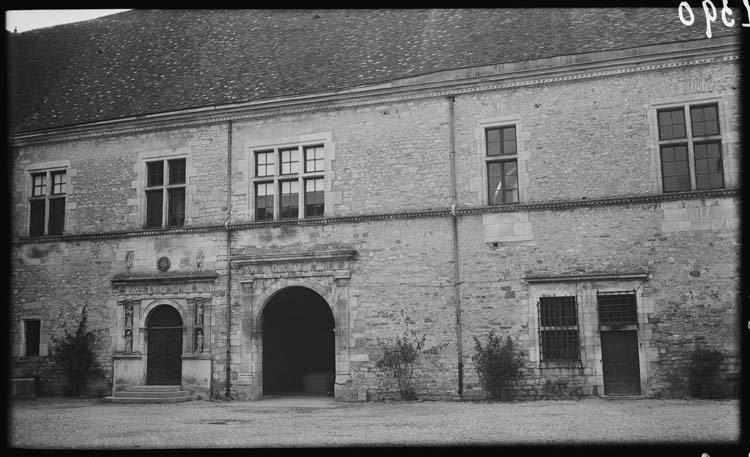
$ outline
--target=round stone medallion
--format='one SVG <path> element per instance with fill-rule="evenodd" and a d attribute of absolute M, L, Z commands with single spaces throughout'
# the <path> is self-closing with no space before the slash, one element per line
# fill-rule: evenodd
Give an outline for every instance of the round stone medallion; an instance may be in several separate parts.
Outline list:
<path fill-rule="evenodd" d="M 157 266 L 159 270 L 163 272 L 167 271 L 170 267 L 170 261 L 168 257 L 162 257 L 158 259 Z"/>

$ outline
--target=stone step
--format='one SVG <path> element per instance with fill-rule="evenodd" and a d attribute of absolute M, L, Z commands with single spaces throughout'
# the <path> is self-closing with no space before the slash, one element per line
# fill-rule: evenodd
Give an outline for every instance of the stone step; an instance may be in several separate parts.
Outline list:
<path fill-rule="evenodd" d="M 182 385 L 141 385 L 139 386 L 128 386 L 124 388 L 124 391 L 133 392 L 167 392 L 182 391 Z"/>
<path fill-rule="evenodd" d="M 190 395 L 186 396 L 154 398 L 140 397 L 124 397 L 114 396 L 104 397 L 103 401 L 111 403 L 171 403 L 192 401 L 197 399 L 198 397 Z"/>
<path fill-rule="evenodd" d="M 129 398 L 164 398 L 177 397 L 188 396 L 190 392 L 183 390 L 177 390 L 175 391 L 160 391 L 156 392 L 146 391 L 119 391 L 114 393 L 114 397 Z"/>

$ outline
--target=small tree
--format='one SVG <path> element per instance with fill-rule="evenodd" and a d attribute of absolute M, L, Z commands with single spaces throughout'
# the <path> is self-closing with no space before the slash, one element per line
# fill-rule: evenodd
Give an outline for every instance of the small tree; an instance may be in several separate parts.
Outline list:
<path fill-rule="evenodd" d="M 85 305 L 81 311 L 81 315 L 75 333 L 70 333 L 63 323 L 63 336 L 52 336 L 52 359 L 59 365 L 67 379 L 70 393 L 77 396 L 85 392 L 87 375 L 101 375 L 101 370 L 97 363 L 93 347 L 96 340 L 96 331 L 86 331 L 87 314 Z"/>
<path fill-rule="evenodd" d="M 483 388 L 492 399 L 506 401 L 512 398 L 511 385 L 521 377 L 524 363 L 522 355 L 514 350 L 514 344 L 508 335 L 505 344 L 501 344 L 500 338 L 496 337 L 493 330 L 489 334 L 486 346 L 482 345 L 480 341 L 475 336 L 475 354 L 471 357 Z"/>
<path fill-rule="evenodd" d="M 378 339 L 378 344 L 381 348 L 381 354 L 376 363 L 377 368 L 390 370 L 398 382 L 400 398 L 403 400 L 413 400 L 417 398 L 411 383 L 413 376 L 414 364 L 423 352 L 426 337 L 426 333 L 419 337 L 412 331 L 389 341 L 385 342 Z"/>
<path fill-rule="evenodd" d="M 718 372 L 723 359 L 723 355 L 720 351 L 703 347 L 698 347 L 692 352 L 688 372 L 688 385 L 691 396 L 698 398 L 721 398 L 723 394 Z"/>

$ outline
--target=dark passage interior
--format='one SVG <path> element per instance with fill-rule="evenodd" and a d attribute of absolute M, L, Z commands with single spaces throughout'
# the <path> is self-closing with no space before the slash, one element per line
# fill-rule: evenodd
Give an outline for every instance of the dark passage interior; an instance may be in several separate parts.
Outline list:
<path fill-rule="evenodd" d="M 263 383 L 264 395 L 275 394 L 304 393 L 318 395 L 326 395 L 331 387 L 334 379 L 334 321 L 329 306 L 322 297 L 312 290 L 302 287 L 291 287 L 278 293 L 266 307 L 263 313 Z"/>

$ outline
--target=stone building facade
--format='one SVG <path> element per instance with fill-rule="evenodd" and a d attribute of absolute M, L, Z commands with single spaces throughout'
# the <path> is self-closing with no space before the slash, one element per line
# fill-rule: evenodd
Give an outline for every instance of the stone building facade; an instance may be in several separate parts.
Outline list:
<path fill-rule="evenodd" d="M 331 384 L 337 400 L 367 400 L 395 396 L 395 380 L 376 366 L 380 342 L 412 330 L 426 334 L 430 350 L 416 366 L 416 393 L 423 398 L 479 398 L 483 394 L 472 360 L 475 337 L 482 340 L 491 332 L 513 338 L 525 358 L 525 372 L 516 390 L 522 399 L 542 398 L 556 385 L 575 395 L 632 395 L 649 397 L 685 395 L 689 354 L 702 344 L 726 354 L 722 375 L 732 390 L 739 373 L 739 288 L 740 80 L 738 35 L 688 36 L 673 11 L 658 11 L 677 34 L 576 49 L 554 49 L 546 54 L 514 61 L 495 56 L 466 66 L 439 65 L 408 74 L 387 73 L 379 80 L 300 92 L 276 93 L 277 97 L 214 102 L 205 91 L 202 104 L 186 108 L 167 102 L 117 116 L 106 111 L 113 105 L 71 106 L 70 112 L 46 110 L 41 96 L 29 95 L 34 111 L 16 106 L 12 135 L 13 196 L 11 305 L 12 377 L 38 377 L 49 392 L 60 391 L 59 376 L 49 356 L 52 336 L 65 324 L 72 325 L 85 304 L 90 328 L 98 330 L 97 351 L 106 390 L 144 384 L 181 384 L 199 396 L 249 399 L 296 390 L 325 393 Z M 118 26 L 104 18 L 69 29 L 58 27 L 12 38 L 25 53 L 11 54 L 12 82 L 20 87 L 30 42 L 55 35 L 92 36 Z M 477 24 L 472 12 L 405 12 L 405 21 L 427 21 L 422 38 L 448 24 Z M 147 12 L 132 11 L 113 16 L 128 24 Z M 315 12 L 288 12 L 304 21 Z M 136 52 L 122 36 L 123 53 Z"/>

